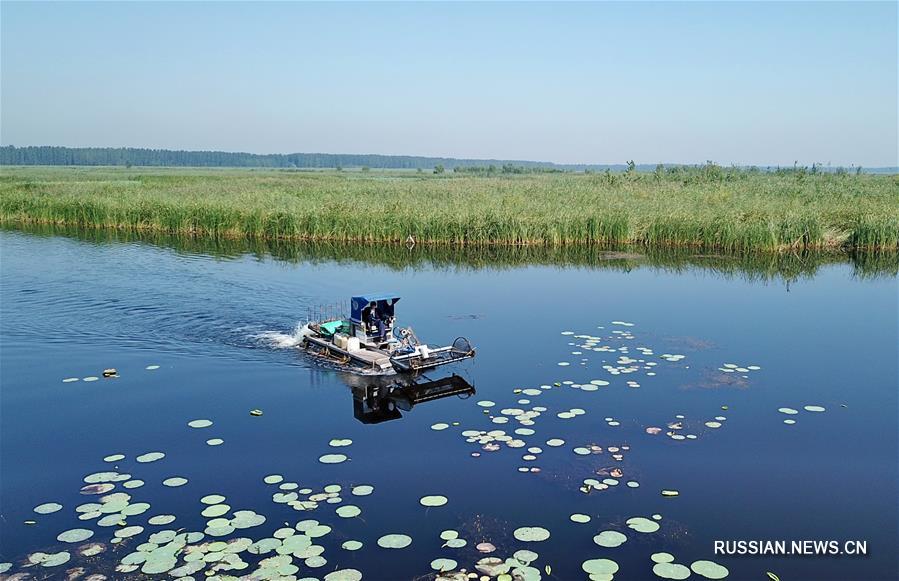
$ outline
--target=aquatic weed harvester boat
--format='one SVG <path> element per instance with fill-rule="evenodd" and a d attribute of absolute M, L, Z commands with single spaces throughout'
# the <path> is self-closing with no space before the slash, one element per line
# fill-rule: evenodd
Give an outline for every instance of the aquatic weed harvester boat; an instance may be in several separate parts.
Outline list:
<path fill-rule="evenodd" d="M 351 300 L 350 317 L 334 316 L 308 322 L 301 330 L 303 349 L 350 369 L 371 374 L 416 373 L 421 372 L 474 357 L 476 351 L 465 337 L 458 337 L 450 346 L 432 347 L 420 342 L 411 327 L 400 328 L 395 326 L 395 305 L 401 298 L 392 292 L 354 296 Z"/>

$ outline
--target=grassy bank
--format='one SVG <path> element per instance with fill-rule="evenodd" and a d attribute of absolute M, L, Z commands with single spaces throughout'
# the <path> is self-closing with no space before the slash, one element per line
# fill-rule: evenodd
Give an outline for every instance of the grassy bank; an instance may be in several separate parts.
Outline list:
<path fill-rule="evenodd" d="M 223 238 L 327 240 L 349 242 L 403 242 L 411 235 L 420 244 L 538 244 L 554 246 L 585 244 L 640 244 L 654 246 L 689 246 L 730 251 L 779 250 L 794 248 L 899 249 L 899 176 L 828 174 L 793 171 L 776 174 L 709 167 L 651 173 L 496 175 L 443 174 L 435 175 L 412 172 L 310 172 L 266 170 L 67 168 L 1 168 L 0 173 L 0 222 L 50 224 L 187 234 Z"/>

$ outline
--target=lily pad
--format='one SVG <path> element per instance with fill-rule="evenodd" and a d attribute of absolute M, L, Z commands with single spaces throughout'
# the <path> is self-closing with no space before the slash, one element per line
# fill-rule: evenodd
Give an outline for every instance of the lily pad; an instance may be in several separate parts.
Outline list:
<path fill-rule="evenodd" d="M 435 495 L 431 495 L 429 496 L 425 496 L 420 499 L 420 504 L 427 507 L 439 507 L 447 504 L 448 500 L 445 496 Z"/>
<path fill-rule="evenodd" d="M 408 547 L 412 542 L 412 538 L 403 534 L 388 534 L 379 538 L 377 542 L 378 546 L 388 549 L 400 549 Z"/>
<path fill-rule="evenodd" d="M 627 536 L 617 531 L 603 531 L 592 538 L 596 544 L 603 547 L 607 547 L 611 548 L 619 546 L 627 541 Z"/>
<path fill-rule="evenodd" d="M 102 459 L 106 462 L 116 462 L 124 459 L 126 457 L 122 454 L 114 454 L 105 457 Z"/>
<path fill-rule="evenodd" d="M 344 462 L 348 459 L 346 455 L 342 454 L 327 454 L 319 457 L 319 462 L 325 464 L 335 464 Z"/>
<path fill-rule="evenodd" d="M 457 568 L 458 564 L 455 560 L 447 558 L 439 558 L 433 560 L 430 565 L 433 570 L 443 572 L 451 571 Z"/>
<path fill-rule="evenodd" d="M 656 563 L 669 563 L 674 561 L 674 557 L 672 554 L 665 552 L 660 552 L 651 554 L 651 560 Z"/>
<path fill-rule="evenodd" d="M 324 575 L 324 581 L 361 581 L 363 577 L 361 572 L 355 569 L 340 569 Z"/>
<path fill-rule="evenodd" d="M 128 538 L 140 534 L 145 529 L 141 526 L 129 526 L 127 527 L 121 528 L 115 531 L 114 536 L 120 538 Z"/>
<path fill-rule="evenodd" d="M 93 536 L 94 532 L 87 529 L 71 529 L 62 533 L 57 536 L 57 540 L 62 542 L 73 543 L 81 542 Z"/>
<path fill-rule="evenodd" d="M 591 517 L 584 514 L 577 513 L 570 515 L 570 520 L 576 523 L 581 523 L 579 524 L 588 523 L 591 519 Z"/>
<path fill-rule="evenodd" d="M 276 484 L 280 483 L 284 480 L 283 476 L 274 474 L 266 476 L 263 480 L 266 484 Z"/>
<path fill-rule="evenodd" d="M 683 565 L 674 563 L 665 562 L 661 563 L 658 563 L 653 566 L 653 573 L 660 577 L 667 579 L 680 580 L 687 579 L 691 574 L 690 569 Z"/>
<path fill-rule="evenodd" d="M 346 550 L 353 551 L 361 549 L 363 545 L 363 543 L 357 540 L 349 540 L 342 543 L 341 547 Z"/>
<path fill-rule="evenodd" d="M 357 516 L 362 513 L 359 507 L 352 505 L 345 505 L 336 509 L 336 514 L 342 518 L 352 518 Z"/>
<path fill-rule="evenodd" d="M 148 519 L 148 524 L 156 526 L 162 526 L 167 525 L 175 521 L 176 517 L 173 515 L 157 515 Z"/>
<path fill-rule="evenodd" d="M 550 533 L 547 529 L 540 527 L 520 527 L 513 532 L 513 536 L 518 540 L 524 542 L 537 542 L 544 541 L 550 537 Z"/>
<path fill-rule="evenodd" d="M 60 504 L 51 502 L 49 503 L 45 503 L 34 507 L 33 511 L 38 514 L 49 514 L 54 513 L 62 509 L 64 507 Z"/>
<path fill-rule="evenodd" d="M 207 439 L 206 444 L 210 446 L 218 446 L 223 444 L 224 440 L 220 438 Z"/>
<path fill-rule="evenodd" d="M 582 563 L 582 569 L 590 575 L 614 575 L 619 569 L 619 565 L 614 561 L 607 559 L 591 559 Z"/>
<path fill-rule="evenodd" d="M 157 461 L 165 457 L 165 454 L 161 452 L 151 452 L 136 457 L 136 461 L 140 463 L 147 463 Z"/>
<path fill-rule="evenodd" d="M 822 406 L 814 405 L 807 405 L 802 408 L 806 411 L 811 412 L 818 412 L 818 413 L 827 411 L 826 410 L 826 408 Z"/>
<path fill-rule="evenodd" d="M 205 428 L 213 425 L 213 421 L 206 419 L 196 419 L 196 420 L 189 421 L 187 425 L 192 428 Z"/>
<path fill-rule="evenodd" d="M 352 488 L 351 493 L 356 496 L 366 496 L 372 494 L 374 487 L 369 485 L 359 485 Z"/>
<path fill-rule="evenodd" d="M 448 423 L 439 422 L 441 423 L 436 423 L 431 426 L 431 429 L 437 431 L 441 431 L 446 429 L 450 427 Z"/>
<path fill-rule="evenodd" d="M 632 517 L 626 521 L 626 525 L 633 530 L 643 533 L 651 533 L 659 530 L 660 526 L 658 523 L 653 520 L 647 519 L 643 517 Z"/>
<path fill-rule="evenodd" d="M 697 574 L 710 579 L 723 579 L 728 576 L 729 570 L 723 566 L 708 560 L 699 560 L 694 562 L 690 565 L 690 569 Z"/>
<path fill-rule="evenodd" d="M 201 515 L 207 518 L 213 518 L 220 517 L 228 513 L 231 509 L 230 505 L 224 504 L 218 504 L 214 505 L 210 505 L 201 512 Z"/>
<path fill-rule="evenodd" d="M 188 479 L 181 477 L 171 477 L 166 479 L 162 483 L 163 485 L 169 487 L 179 487 L 184 485 L 188 483 Z"/>
<path fill-rule="evenodd" d="M 70 560 L 71 556 L 69 552 L 63 551 L 56 553 L 47 555 L 45 559 L 39 563 L 44 567 L 52 567 L 61 565 L 66 563 Z"/>
<path fill-rule="evenodd" d="M 329 441 L 329 446 L 336 447 L 344 447 L 349 446 L 354 442 L 350 439 L 333 439 Z"/>
<path fill-rule="evenodd" d="M 220 504 L 226 500 L 226 497 L 218 494 L 210 494 L 200 499 L 200 502 L 207 505 L 211 505 Z"/>

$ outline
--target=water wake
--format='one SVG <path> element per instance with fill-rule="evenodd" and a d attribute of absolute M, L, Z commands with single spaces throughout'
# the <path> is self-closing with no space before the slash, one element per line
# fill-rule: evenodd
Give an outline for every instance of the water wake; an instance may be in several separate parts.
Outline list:
<path fill-rule="evenodd" d="M 281 349 L 295 348 L 301 344 L 303 339 L 305 324 L 298 322 L 292 333 L 285 333 L 278 331 L 264 331 L 253 336 L 258 342 L 270 348 Z"/>

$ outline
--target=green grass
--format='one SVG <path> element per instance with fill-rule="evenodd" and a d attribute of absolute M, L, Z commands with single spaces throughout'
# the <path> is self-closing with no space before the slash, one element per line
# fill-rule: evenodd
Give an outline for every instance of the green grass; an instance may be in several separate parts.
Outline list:
<path fill-rule="evenodd" d="M 410 235 L 420 244 L 487 245 L 589 245 L 640 244 L 655 247 L 693 247 L 727 251 L 813 249 L 899 250 L 899 176 L 815 174 L 802 171 L 779 174 L 706 168 L 651 174 L 551 174 L 480 176 L 457 174 L 430 175 L 411 172 L 313 172 L 265 170 L 28 167 L 5 167 L 0 170 L 0 221 L 6 224 L 49 224 L 182 234 L 214 238 L 291 239 L 349 242 L 404 242 Z"/>

